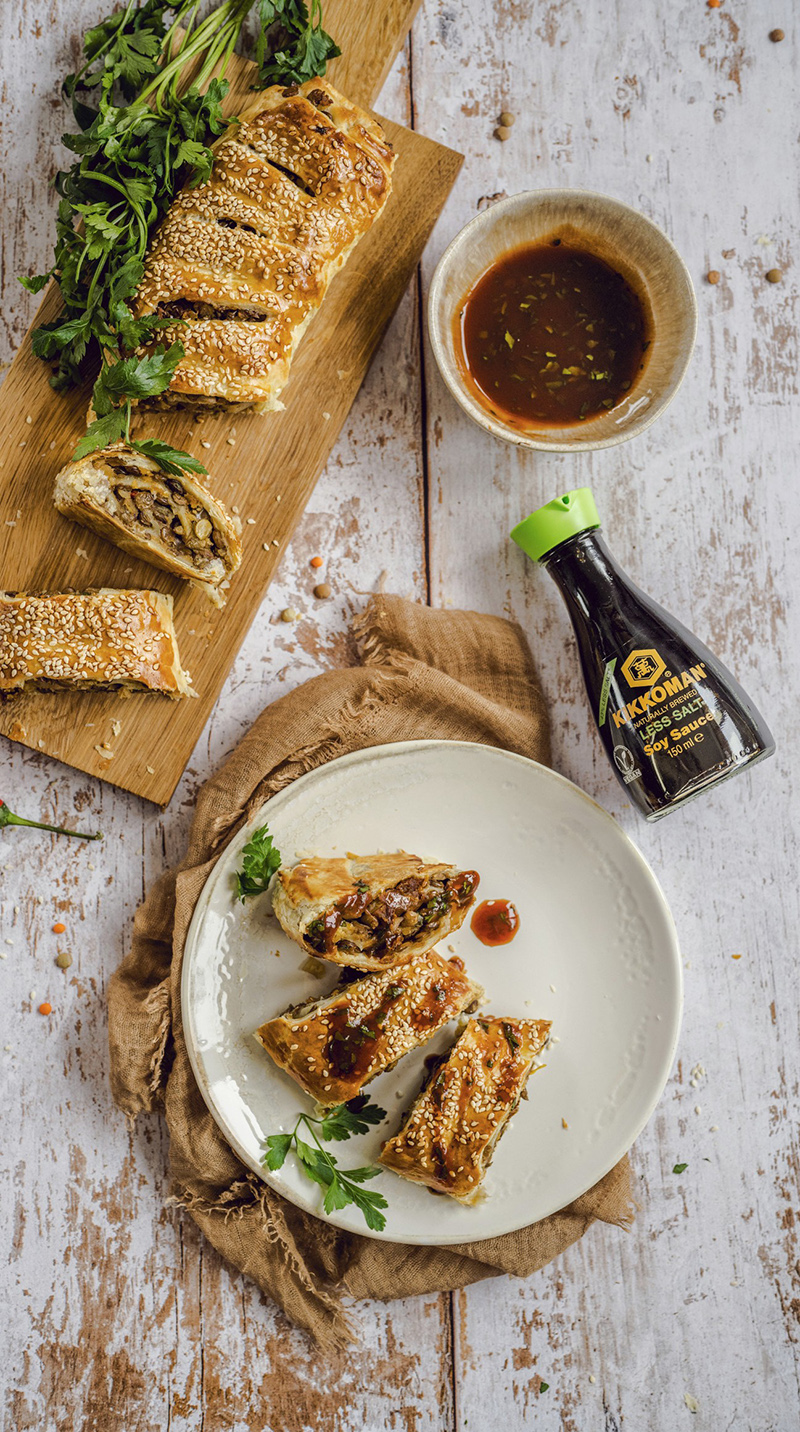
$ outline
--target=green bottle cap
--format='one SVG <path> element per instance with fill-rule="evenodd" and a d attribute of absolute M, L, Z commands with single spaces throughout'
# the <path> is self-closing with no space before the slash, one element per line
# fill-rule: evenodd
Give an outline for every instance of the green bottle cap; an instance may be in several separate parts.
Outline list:
<path fill-rule="evenodd" d="M 511 537 L 524 552 L 535 561 L 539 561 L 554 548 L 571 537 L 588 530 L 600 527 L 600 520 L 591 491 L 586 487 L 572 490 L 540 507 L 512 530 Z"/>

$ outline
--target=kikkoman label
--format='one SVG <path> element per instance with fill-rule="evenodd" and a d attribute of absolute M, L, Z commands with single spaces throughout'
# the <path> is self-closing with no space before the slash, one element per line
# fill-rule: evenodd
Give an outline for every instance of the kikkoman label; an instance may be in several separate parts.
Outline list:
<path fill-rule="evenodd" d="M 708 681 L 707 672 L 702 662 L 677 675 L 668 674 L 665 665 L 657 651 L 651 649 L 632 652 L 621 667 L 621 671 L 630 686 L 646 686 L 650 688 L 610 714 L 616 729 L 631 723 L 638 728 L 641 718 L 694 685 L 698 681 Z M 688 708 L 674 712 L 674 718 L 696 714 Z M 661 678 L 660 682 L 652 676 L 640 674 L 646 669 L 654 669 Z M 655 734 L 647 727 L 648 736 Z M 627 673 L 630 669 L 633 673 L 632 677 Z"/>
<path fill-rule="evenodd" d="M 666 670 L 666 665 L 657 650 L 650 648 L 637 650 L 631 652 L 621 667 L 621 673 L 630 687 L 651 687 Z"/>

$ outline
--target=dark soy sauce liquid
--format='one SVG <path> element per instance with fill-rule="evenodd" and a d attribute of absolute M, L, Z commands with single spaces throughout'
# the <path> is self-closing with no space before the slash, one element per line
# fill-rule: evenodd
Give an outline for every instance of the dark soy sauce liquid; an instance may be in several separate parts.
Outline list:
<path fill-rule="evenodd" d="M 614 407 L 624 397 L 643 368 L 650 337 L 641 301 L 626 280 L 600 258 L 555 239 L 542 244 L 521 247 L 507 253 L 480 278 L 463 303 L 458 316 L 457 350 L 461 348 L 462 362 L 481 402 L 505 422 L 519 427 L 564 426 L 580 423 Z"/>
<path fill-rule="evenodd" d="M 658 818 L 713 784 L 774 752 L 775 742 L 759 711 L 728 670 L 696 637 L 638 588 L 616 563 L 597 530 L 577 533 L 540 559 L 558 585 L 567 606 L 577 638 L 584 678 L 605 749 L 632 803 L 650 820 Z"/>

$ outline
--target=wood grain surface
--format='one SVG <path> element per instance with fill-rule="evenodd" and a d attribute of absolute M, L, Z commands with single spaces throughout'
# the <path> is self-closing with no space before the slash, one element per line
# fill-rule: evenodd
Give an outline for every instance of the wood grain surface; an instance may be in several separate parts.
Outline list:
<path fill-rule="evenodd" d="M 294 529 L 330 453 L 383 332 L 412 277 L 425 244 L 462 161 L 452 150 L 387 121 L 386 132 L 397 151 L 392 193 L 382 215 L 333 282 L 294 359 L 282 412 L 259 415 L 144 414 L 134 423 L 134 436 L 155 436 L 204 460 L 213 491 L 241 518 L 244 556 L 221 612 L 186 582 L 167 576 L 63 518 L 52 505 L 53 475 L 69 460 L 85 424 L 89 391 L 77 389 L 66 398 L 49 387 L 47 367 L 32 354 L 30 335 L 23 342 L 0 393 L 0 570 L 5 588 L 24 591 L 149 587 L 173 592 L 176 629 L 183 667 L 191 673 L 196 700 L 169 701 L 139 694 L 122 701 L 118 693 L 23 694 L 0 706 L 0 733 L 164 805 L 170 799 Z M 396 50 L 392 26 L 405 24 L 401 6 L 351 5 L 351 18 L 370 16 L 376 30 L 370 44 Z M 236 56 L 228 69 L 227 113 L 238 113 L 251 92 L 253 65 Z M 51 283 L 36 320 L 48 322 L 61 310 L 57 287 Z M 356 87 L 370 94 L 374 83 L 371 69 Z"/>
<path fill-rule="evenodd" d="M 4 1314 L 0 1336 L 5 1429 L 153 1432 L 609 1432 L 794 1432 L 798 1424 L 798 1084 L 798 687 L 800 683 L 797 317 L 800 230 L 798 32 L 791 6 L 674 0 L 580 7 L 563 0 L 426 0 L 378 103 L 382 112 L 469 156 L 424 257 L 420 286 L 403 299 L 167 811 L 6 742 L 0 795 L 21 811 L 104 829 L 103 845 L 87 850 L 19 830 L 0 835 L 3 1125 Z M 686 1008 L 678 1058 L 662 1102 L 633 1152 L 640 1211 L 631 1233 L 597 1227 L 558 1261 L 526 1281 L 499 1278 L 454 1295 L 358 1306 L 361 1344 L 326 1363 L 254 1288 L 224 1267 L 180 1211 L 166 1207 L 166 1135 L 157 1117 L 127 1127 L 108 1096 L 104 993 L 145 887 L 182 854 L 196 793 L 265 703 L 319 671 L 353 659 L 348 620 L 381 581 L 398 592 L 515 616 L 527 631 L 552 710 L 555 765 L 612 810 L 652 863 L 673 909 L 685 956 Z M 619 448 L 578 457 L 523 454 L 483 438 L 450 399 L 421 340 L 424 298 L 435 261 L 458 228 L 496 195 L 557 183 L 599 189 L 637 206 L 665 228 L 689 264 L 700 302 L 699 341 L 688 379 L 669 411 L 647 434 Z M 510 524 L 542 501 L 583 482 L 592 485 L 610 544 L 635 578 L 710 643 L 758 699 L 779 740 L 776 758 L 652 827 L 628 808 L 592 730 L 566 616 L 552 582 L 506 542 Z M 2 359 L 17 350 L 34 310 L 14 275 L 47 265 L 54 205 L 46 181 L 61 161 L 58 77 L 75 62 L 78 30 L 107 11 L 107 0 L 0 6 L 2 82 Z M 334 597 L 315 603 L 309 558 L 319 552 Z M 497 112 L 506 105 L 518 116 L 508 143 L 492 139 Z M 304 613 L 292 628 L 276 620 L 289 603 Z M 53 963 L 59 948 L 74 956 L 65 975 Z"/>

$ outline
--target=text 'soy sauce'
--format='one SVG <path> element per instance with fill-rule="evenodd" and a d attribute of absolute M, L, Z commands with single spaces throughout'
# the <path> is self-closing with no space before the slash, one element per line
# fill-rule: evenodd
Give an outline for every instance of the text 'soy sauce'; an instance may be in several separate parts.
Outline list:
<path fill-rule="evenodd" d="M 656 819 L 720 781 L 775 752 L 774 739 L 759 712 L 728 670 L 693 634 L 636 586 L 617 564 L 599 533 L 600 520 L 589 488 L 579 488 L 543 506 L 512 530 L 512 538 L 531 557 L 545 566 L 560 588 L 575 630 L 587 692 L 605 749 L 632 802 L 648 820 Z"/>
<path fill-rule="evenodd" d="M 626 280 L 601 258 L 557 238 L 508 251 L 482 275 L 463 301 L 456 318 L 456 348 L 470 384 L 480 401 L 502 420 L 520 428 L 567 426 L 585 421 L 613 408 L 624 397 L 643 368 L 650 338 L 642 302 Z"/>

